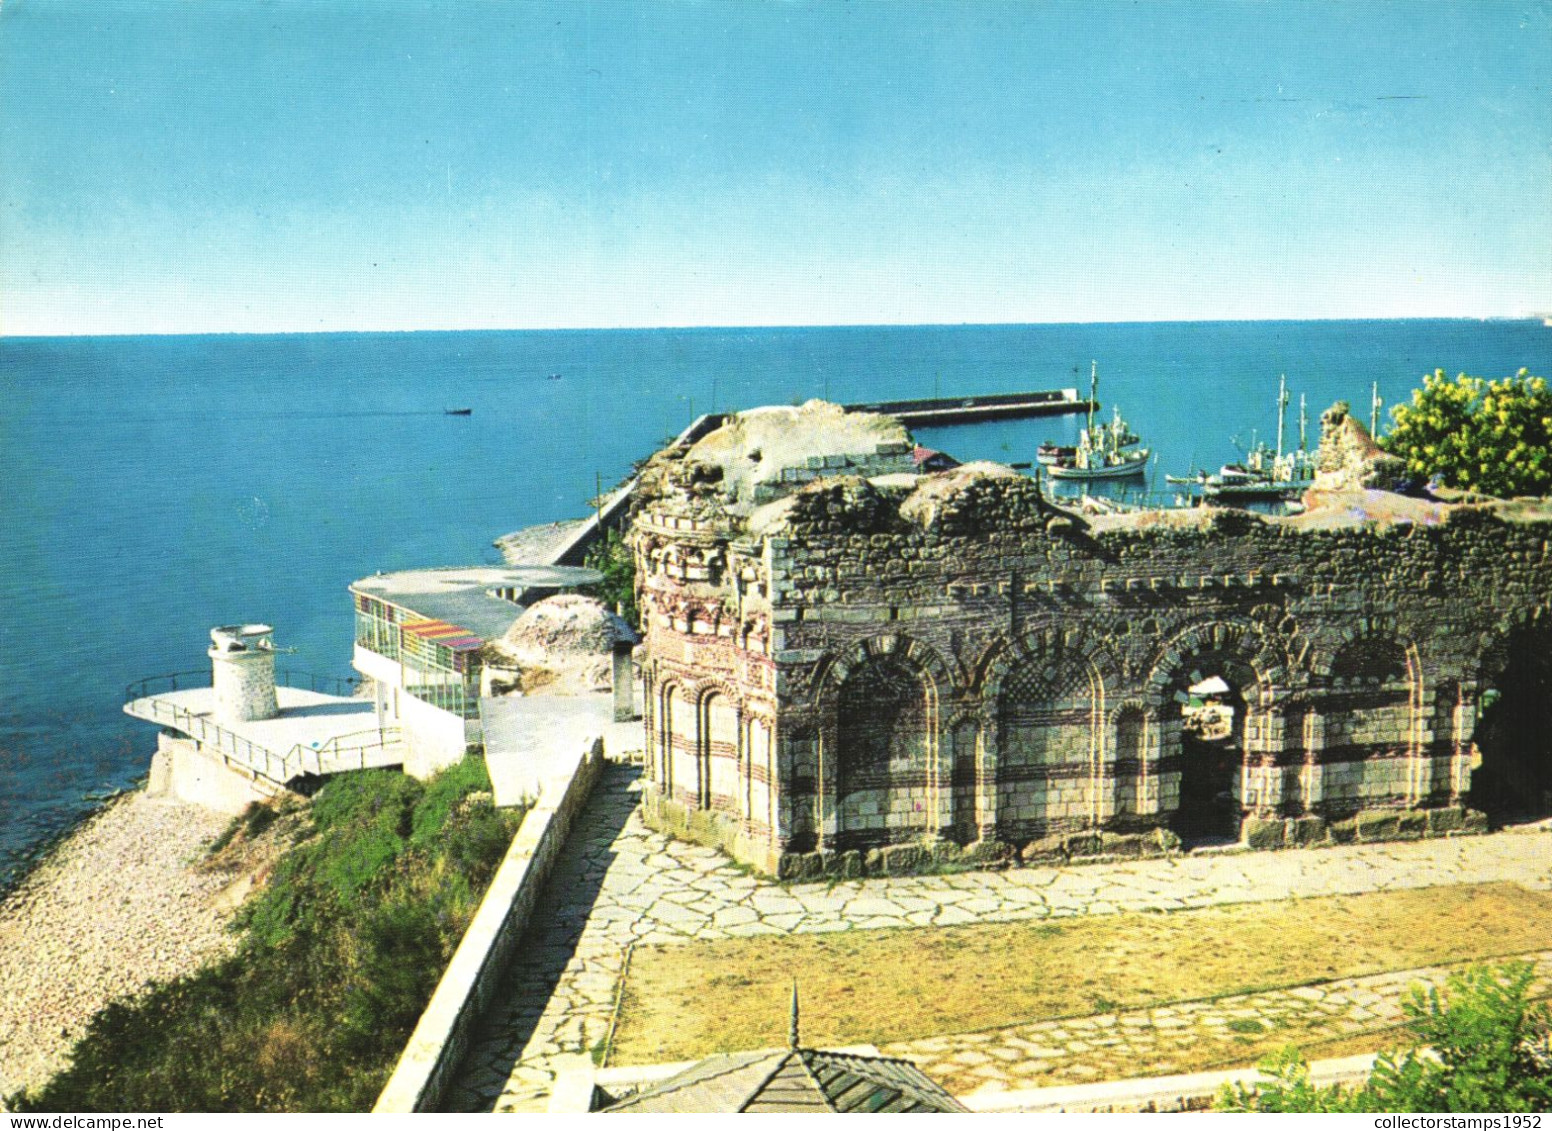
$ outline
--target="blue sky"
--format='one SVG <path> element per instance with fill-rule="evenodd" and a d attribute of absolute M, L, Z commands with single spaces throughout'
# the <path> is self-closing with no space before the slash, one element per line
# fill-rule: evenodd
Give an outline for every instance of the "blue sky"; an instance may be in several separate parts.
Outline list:
<path fill-rule="evenodd" d="M 0 7 L 0 334 L 1521 315 L 1552 311 L 1552 3 L 1495 0 L 1313 3 L 751 0 L 468 3 L 391 0 L 5 0 Z"/>

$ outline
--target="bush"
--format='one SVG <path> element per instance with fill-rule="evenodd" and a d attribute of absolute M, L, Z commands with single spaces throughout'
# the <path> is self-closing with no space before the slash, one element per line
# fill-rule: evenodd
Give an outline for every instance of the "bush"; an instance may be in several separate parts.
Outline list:
<path fill-rule="evenodd" d="M 603 573 L 603 582 L 586 588 L 587 593 L 600 599 L 611 610 L 617 609 L 632 628 L 639 631 L 640 621 L 635 589 L 636 572 L 634 554 L 619 531 L 611 529 L 606 531 L 603 540 L 590 549 L 585 558 L 585 566 Z"/>
<path fill-rule="evenodd" d="M 1425 379 L 1423 388 L 1413 392 L 1411 404 L 1392 408 L 1393 428 L 1379 442 L 1384 449 L 1406 460 L 1408 471 L 1422 479 L 1436 478 L 1445 485 L 1502 497 L 1552 494 L 1552 394 L 1543 378 L 1530 376 L 1523 368 L 1514 378 L 1490 381 L 1462 374 L 1451 382 L 1440 369 Z"/>
<path fill-rule="evenodd" d="M 1310 1083 L 1308 1067 L 1296 1050 L 1288 1049 L 1260 1066 L 1273 1082 L 1253 1088 L 1225 1087 L 1216 1105 L 1220 1110 L 1275 1112 L 1540 1112 L 1552 1108 L 1552 1061 L 1547 1052 L 1552 1019 L 1545 1004 L 1529 1001 L 1534 969 L 1529 963 L 1513 962 L 1496 968 L 1474 967 L 1448 977 L 1445 992 L 1414 987 L 1402 1004 L 1419 1045 L 1401 1056 L 1381 1055 L 1367 1082 L 1357 1088 L 1319 1087 Z"/>
<path fill-rule="evenodd" d="M 424 784 L 392 771 L 371 771 L 332 778 L 315 797 L 310 808 L 311 835 L 280 858 L 268 886 L 245 906 L 237 921 L 243 936 L 236 953 L 187 977 L 159 985 L 97 1013 L 73 1050 L 70 1065 L 38 1091 L 9 1099 L 13 1111 L 369 1111 L 450 958 L 521 818 L 521 812 L 493 810 L 484 760 L 470 757 Z"/>

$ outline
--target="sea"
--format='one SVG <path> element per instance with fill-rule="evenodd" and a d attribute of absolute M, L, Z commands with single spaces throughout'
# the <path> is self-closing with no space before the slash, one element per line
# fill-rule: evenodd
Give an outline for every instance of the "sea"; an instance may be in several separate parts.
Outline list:
<path fill-rule="evenodd" d="M 1138 501 L 1172 502 L 1164 477 L 1231 462 L 1256 441 L 1275 442 L 1279 377 L 1291 392 L 1284 444 L 1298 443 L 1301 396 L 1315 443 L 1320 412 L 1342 398 L 1367 422 L 1375 389 L 1388 410 L 1437 368 L 1499 378 L 1523 369 L 1552 376 L 1552 330 L 1540 321 L 1360 321 L 244 335 L 0 339 L 0 892 L 57 836 L 148 771 L 155 733 L 122 713 L 126 685 L 148 676 L 205 669 L 210 626 L 257 621 L 274 625 L 288 668 L 349 677 L 353 620 L 348 583 L 379 570 L 500 562 L 492 539 L 525 526 L 586 515 L 591 500 L 700 414 L 823 398 L 844 403 L 1071 387 L 1085 394 L 1094 367 L 1106 415 L 1114 404 L 1156 454 L 1145 481 L 1096 488 Z M 1075 441 L 1079 416 L 918 430 L 918 441 L 961 458 L 1029 462 L 1040 440 Z"/>

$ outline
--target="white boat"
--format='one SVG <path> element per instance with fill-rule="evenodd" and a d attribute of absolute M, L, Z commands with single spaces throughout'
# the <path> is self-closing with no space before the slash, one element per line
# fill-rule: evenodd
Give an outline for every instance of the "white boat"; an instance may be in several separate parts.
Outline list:
<path fill-rule="evenodd" d="M 1223 465 L 1216 475 L 1202 479 L 1202 491 L 1211 498 L 1265 499 L 1288 499 L 1298 496 L 1314 484 L 1315 460 L 1307 445 L 1305 401 L 1301 395 L 1300 418 L 1300 443 L 1297 449 L 1283 452 L 1284 413 L 1289 401 L 1285 376 L 1280 383 L 1277 405 L 1278 409 L 1277 445 L 1274 449 L 1263 443 L 1253 445 L 1243 462 Z"/>
<path fill-rule="evenodd" d="M 1056 479 L 1087 480 L 1127 477 L 1144 474 L 1151 454 L 1150 448 L 1137 447 L 1141 439 L 1122 418 L 1118 407 L 1114 408 L 1112 422 L 1095 424 L 1094 407 L 1097 403 L 1097 363 L 1091 363 L 1091 388 L 1087 426 L 1080 433 L 1079 443 L 1070 455 L 1059 453 L 1051 463 L 1041 458 L 1051 476 Z"/>
<path fill-rule="evenodd" d="M 1048 471 L 1053 478 L 1083 480 L 1125 477 L 1144 474 L 1151 453 L 1149 449 L 1137 449 L 1116 454 L 1112 457 L 1086 458 L 1081 450 L 1076 460 L 1070 465 L 1057 464 L 1049 466 Z"/>

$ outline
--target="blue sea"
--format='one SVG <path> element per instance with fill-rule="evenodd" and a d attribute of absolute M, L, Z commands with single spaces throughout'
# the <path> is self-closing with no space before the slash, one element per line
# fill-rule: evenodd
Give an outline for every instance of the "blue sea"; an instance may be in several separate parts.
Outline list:
<path fill-rule="evenodd" d="M 146 676 L 205 668 L 209 626 L 240 621 L 270 622 L 296 669 L 347 676 L 353 625 L 347 583 L 377 570 L 499 561 L 491 539 L 527 525 L 586 514 L 587 501 L 700 413 L 822 397 L 843 402 L 1073 386 L 1086 391 L 1091 361 L 1098 362 L 1101 402 L 1115 404 L 1158 454 L 1150 483 L 1128 489 L 1167 492 L 1162 475 L 1219 466 L 1255 439 L 1275 439 L 1277 378 L 1286 373 L 1292 398 L 1287 435 L 1296 442 L 1298 395 L 1307 396 L 1313 444 L 1321 411 L 1340 397 L 1367 419 L 1372 382 L 1392 405 L 1435 368 L 1501 377 L 1522 368 L 1552 376 L 1552 330 L 1538 322 L 1465 320 L 301 335 L 0 339 L 0 890 L 31 851 L 87 813 L 104 792 L 129 786 L 146 771 L 155 740 L 151 728 L 121 714 L 125 685 Z M 1030 461 L 1038 441 L 1075 437 L 1077 418 L 921 430 L 919 440 L 963 458 Z M 470 417 L 445 416 L 446 407 L 471 407 Z"/>

